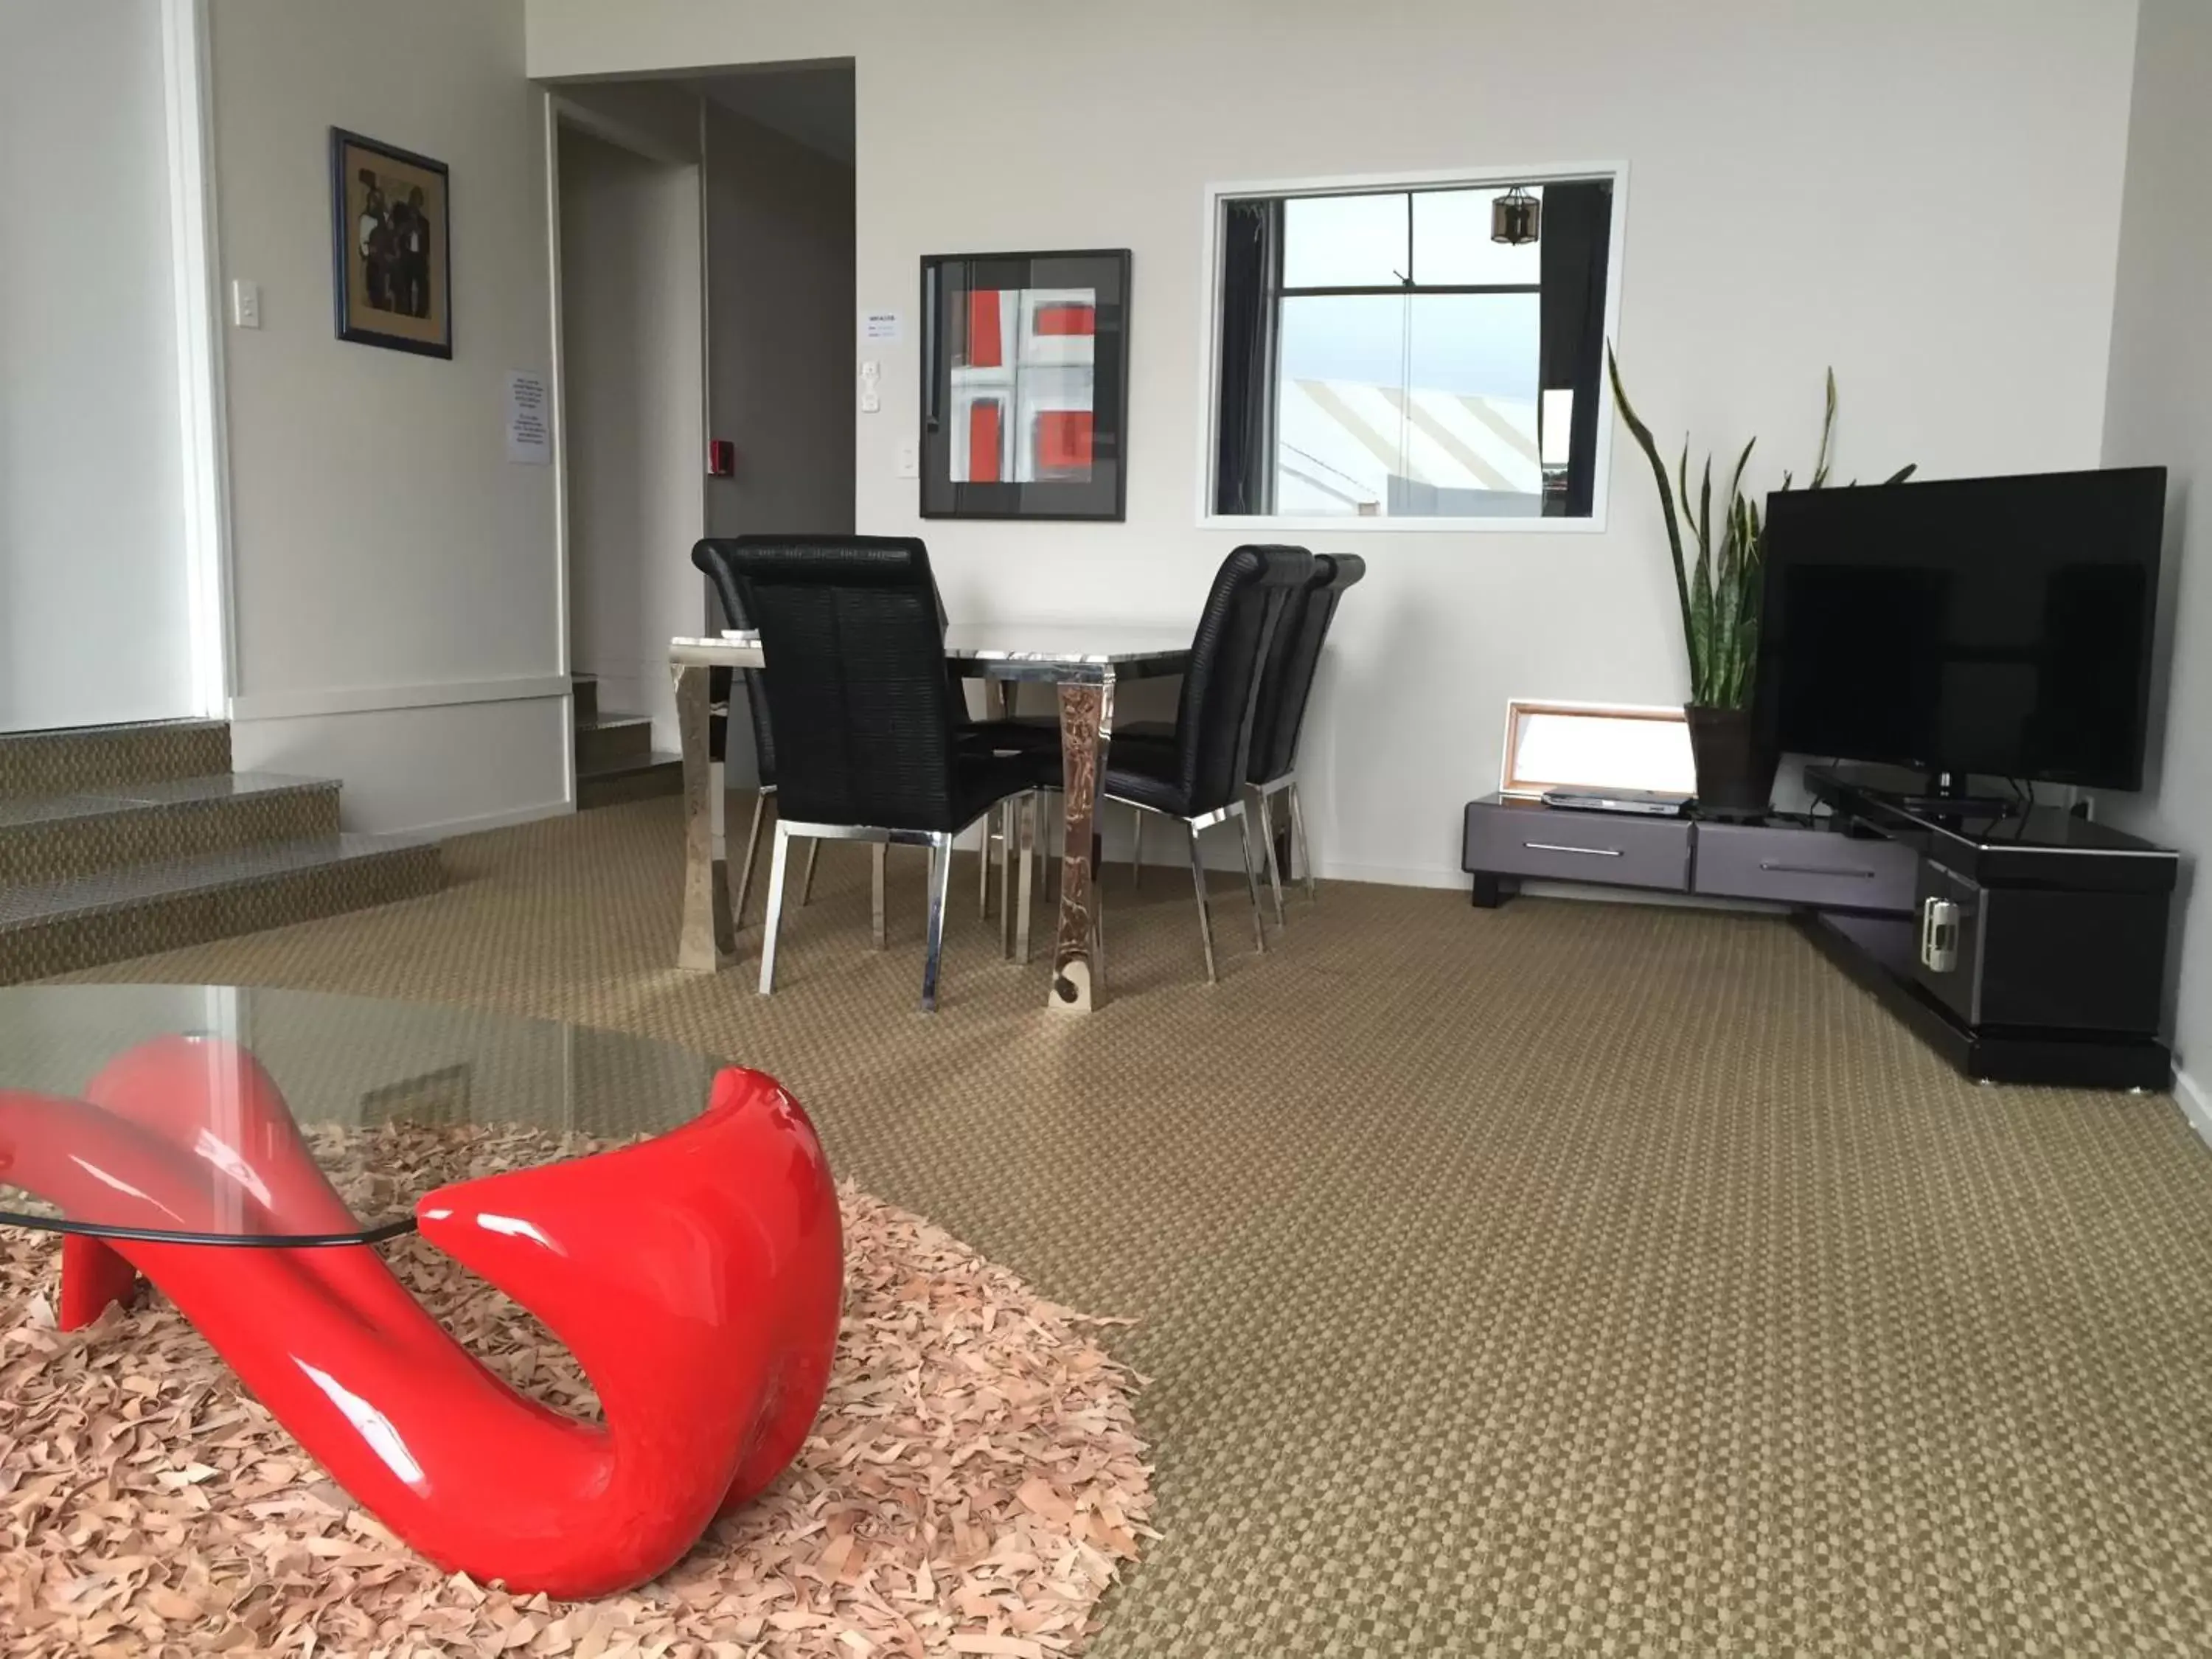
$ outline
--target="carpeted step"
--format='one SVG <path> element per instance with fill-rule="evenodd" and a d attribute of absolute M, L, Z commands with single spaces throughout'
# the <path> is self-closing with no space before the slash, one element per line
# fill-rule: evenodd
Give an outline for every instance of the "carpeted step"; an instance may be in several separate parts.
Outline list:
<path fill-rule="evenodd" d="M 436 842 L 420 836 L 331 834 L 249 846 L 0 890 L 0 983 L 18 981 L 424 895 L 443 886 L 443 872 Z"/>
<path fill-rule="evenodd" d="M 198 719 L 142 722 L 0 734 L 0 797 L 58 796 L 112 788 L 116 786 L 228 774 L 232 765 L 228 724 L 225 721 Z"/>
<path fill-rule="evenodd" d="M 224 774 L 219 775 L 88 787 L 76 793 L 0 797 L 0 888 L 63 881 L 137 864 L 169 860 L 260 843 L 336 835 L 339 830 L 339 785 L 337 781 L 270 774 Z"/>
<path fill-rule="evenodd" d="M 599 717 L 598 697 L 598 682 L 595 676 L 586 673 L 572 673 L 570 677 L 572 689 L 573 718 L 579 726 L 595 721 Z"/>
<path fill-rule="evenodd" d="M 577 806 L 580 811 L 647 799 L 682 793 L 683 773 L 681 756 L 649 750 L 641 759 L 631 759 L 588 772 L 580 770 L 577 781 Z"/>
<path fill-rule="evenodd" d="M 576 768 L 580 775 L 599 773 L 627 763 L 650 762 L 653 757 L 652 719 L 644 715 L 603 714 L 588 721 L 580 719 L 575 724 L 574 739 Z"/>

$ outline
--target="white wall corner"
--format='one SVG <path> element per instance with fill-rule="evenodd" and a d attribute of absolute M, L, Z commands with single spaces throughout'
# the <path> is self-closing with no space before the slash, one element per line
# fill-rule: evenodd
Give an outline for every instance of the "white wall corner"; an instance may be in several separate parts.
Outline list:
<path fill-rule="evenodd" d="M 207 0 L 161 0 L 179 392 L 192 692 L 198 714 L 219 717 L 225 714 L 234 683 L 234 635 L 219 240 L 210 90 Z"/>
<path fill-rule="evenodd" d="M 2185 1117 L 2201 1139 L 2212 1147 L 2212 1100 L 2203 1085 L 2186 1071 L 2177 1066 L 2173 1078 L 2172 1094 Z"/>

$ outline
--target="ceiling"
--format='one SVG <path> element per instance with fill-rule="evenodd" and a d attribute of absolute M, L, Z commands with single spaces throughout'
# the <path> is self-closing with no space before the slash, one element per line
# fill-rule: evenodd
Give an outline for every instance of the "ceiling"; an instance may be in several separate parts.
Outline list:
<path fill-rule="evenodd" d="M 725 107 L 849 166 L 854 160 L 854 86 L 853 65 L 846 63 L 738 71 L 702 79 L 701 90 Z"/>

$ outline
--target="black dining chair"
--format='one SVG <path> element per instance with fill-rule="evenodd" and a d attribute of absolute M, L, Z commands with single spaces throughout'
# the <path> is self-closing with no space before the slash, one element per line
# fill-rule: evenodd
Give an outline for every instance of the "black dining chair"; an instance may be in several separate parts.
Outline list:
<path fill-rule="evenodd" d="M 789 841 L 793 837 L 927 846 L 930 861 L 923 1011 L 936 1009 L 952 841 L 1002 801 L 1030 789 L 1032 769 L 1019 758 L 961 742 L 928 559 L 923 544 L 909 538 L 753 536 L 728 542 L 730 562 L 758 629 L 769 668 L 758 677 L 776 738 L 778 802 L 759 989 L 772 994 Z"/>
<path fill-rule="evenodd" d="M 1246 778 L 1249 793 L 1255 806 L 1279 927 L 1285 920 L 1272 804 L 1276 794 L 1285 795 L 1293 851 L 1310 902 L 1316 897 L 1313 866 L 1306 838 L 1295 765 L 1299 740 L 1322 650 L 1343 592 L 1364 577 L 1364 561 L 1354 554 L 1316 555 L 1314 578 L 1286 605 L 1262 679 Z"/>
<path fill-rule="evenodd" d="M 1230 553 L 1218 571 L 1193 641 L 1174 726 L 1166 736 L 1124 741 L 1118 734 L 1109 744 L 1101 793 L 1107 799 L 1182 823 L 1187 831 L 1208 981 L 1218 980 L 1200 835 L 1204 829 L 1233 819 L 1238 828 L 1258 950 L 1266 951 L 1266 939 L 1244 798 L 1261 682 L 1285 608 L 1294 595 L 1313 580 L 1315 557 L 1304 548 L 1245 545 Z"/>
<path fill-rule="evenodd" d="M 712 761 L 726 761 L 728 720 L 734 714 L 738 690 L 742 687 L 753 736 L 758 782 L 750 826 L 732 907 L 733 924 L 741 930 L 756 868 L 765 815 L 778 793 L 774 731 L 758 671 L 718 669 L 712 672 L 709 698 L 725 710 L 710 720 L 709 753 Z M 691 562 L 713 581 L 728 627 L 749 630 L 756 626 L 731 559 L 737 542 L 726 538 L 705 538 L 694 544 Z M 803 908 L 811 898 L 821 843 L 809 841 L 798 903 Z"/>
<path fill-rule="evenodd" d="M 732 906 L 733 926 L 742 930 L 767 813 L 777 797 L 775 738 L 759 670 L 713 669 L 709 696 L 717 711 L 710 718 L 709 757 L 718 763 L 726 760 L 727 725 L 738 684 L 742 686 L 753 733 L 758 784 Z M 1037 767 L 1057 757 L 1058 731 L 1056 720 L 1048 734 L 1012 729 L 1012 723 L 971 720 L 966 707 L 964 684 L 957 665 L 946 665 L 957 739 L 964 748 L 1032 755 Z M 706 538 L 694 545 L 693 563 L 713 580 L 728 626 L 743 630 L 756 627 L 731 558 L 735 539 Z M 1002 954 L 1012 955 L 1012 914 L 1007 892 L 1012 878 L 1014 803 L 1009 803 L 982 836 L 979 857 L 979 914 L 988 916 L 993 844 L 1005 849 L 1001 868 Z M 812 897 L 821 842 L 809 838 L 796 903 L 803 908 Z M 878 945 L 883 943 L 884 892 L 878 868 L 873 903 Z M 940 628 L 945 620 L 941 595 L 934 601 Z M 1056 781 L 1057 769 L 1052 767 L 1047 781 Z"/>

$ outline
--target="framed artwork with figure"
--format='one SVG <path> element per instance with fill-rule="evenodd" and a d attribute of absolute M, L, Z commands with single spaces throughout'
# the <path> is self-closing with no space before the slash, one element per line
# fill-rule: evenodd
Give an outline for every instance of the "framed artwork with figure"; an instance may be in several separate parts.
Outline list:
<path fill-rule="evenodd" d="M 1130 252 L 1125 250 L 932 256 L 922 260 L 921 512 L 926 517 L 1120 520 L 1125 518 Z"/>
<path fill-rule="evenodd" d="M 332 215 L 335 331 L 339 339 L 448 359 L 453 356 L 448 169 L 442 162 L 333 127 L 329 138 Z"/>

